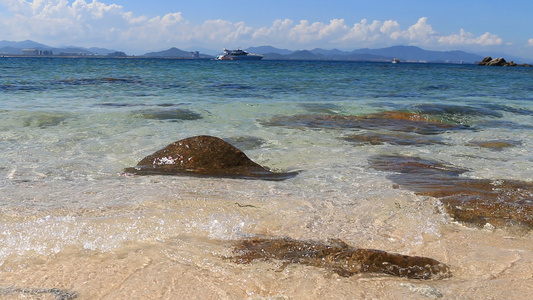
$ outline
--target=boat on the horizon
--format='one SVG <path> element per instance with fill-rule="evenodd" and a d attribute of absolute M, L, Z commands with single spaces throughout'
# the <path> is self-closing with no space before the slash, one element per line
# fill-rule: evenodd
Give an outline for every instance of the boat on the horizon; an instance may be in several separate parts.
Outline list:
<path fill-rule="evenodd" d="M 399 63 L 400 63 L 400 62 L 399 58 L 394 58 L 392 61 L 392 63 L 396 64 Z"/>
<path fill-rule="evenodd" d="M 224 53 L 219 55 L 214 59 L 219 60 L 261 60 L 263 57 L 263 55 L 251 53 L 249 53 L 241 49 L 233 50 L 229 50 L 225 48 L 223 49 Z"/>

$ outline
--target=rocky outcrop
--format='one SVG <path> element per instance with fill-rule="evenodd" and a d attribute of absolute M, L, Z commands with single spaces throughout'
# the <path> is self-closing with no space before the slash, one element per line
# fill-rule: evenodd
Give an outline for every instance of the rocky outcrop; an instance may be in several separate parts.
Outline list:
<path fill-rule="evenodd" d="M 296 263 L 309 266 L 324 268 L 344 277 L 348 277 L 360 273 L 379 273 L 415 279 L 438 279 L 450 276 L 450 271 L 448 266 L 434 259 L 425 257 L 403 255 L 379 250 L 355 248 L 348 245 L 340 239 L 332 239 L 323 243 L 314 241 L 302 241 L 286 238 L 255 238 L 240 241 L 233 251 L 238 255 L 228 258 L 237 263 L 250 263 L 256 260 L 265 261 L 281 261 L 284 266 L 290 263 Z"/>
<path fill-rule="evenodd" d="M 175 142 L 160 150 L 144 158 L 134 167 L 125 169 L 126 174 L 147 175 L 180 175 L 222 177 L 250 179 L 281 180 L 294 177 L 298 172 L 284 173 L 275 173 L 249 159 L 243 152 L 230 144 L 219 138 L 210 136 L 195 136 Z"/>
<path fill-rule="evenodd" d="M 504 58 L 493 58 L 489 56 L 487 57 L 485 57 L 482 61 L 478 62 L 478 65 L 493 66 L 531 66 L 528 64 L 521 64 L 519 65 L 515 63 L 512 61 L 507 62 Z"/>

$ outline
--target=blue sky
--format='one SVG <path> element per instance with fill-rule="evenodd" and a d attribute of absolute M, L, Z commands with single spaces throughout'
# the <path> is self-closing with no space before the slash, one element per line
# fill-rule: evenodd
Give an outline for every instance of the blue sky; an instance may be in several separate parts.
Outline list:
<path fill-rule="evenodd" d="M 212 49 L 215 53 L 224 47 L 246 47 L 266 45 L 293 50 L 320 48 L 350 50 L 362 48 L 378 48 L 396 45 L 412 45 L 431 50 L 463 50 L 476 53 L 504 53 L 533 59 L 533 1 L 449 0 L 364 0 L 321 0 L 218 1 L 136 0 L 33 0 L 0 0 L 0 40 L 19 41 L 29 39 L 52 46 L 98 46 L 138 54 L 176 47 L 182 49 Z"/>

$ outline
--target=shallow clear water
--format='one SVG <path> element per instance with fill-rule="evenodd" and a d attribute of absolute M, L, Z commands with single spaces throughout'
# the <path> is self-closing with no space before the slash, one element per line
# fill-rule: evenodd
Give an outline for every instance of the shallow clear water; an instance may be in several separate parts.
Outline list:
<path fill-rule="evenodd" d="M 475 178 L 533 180 L 533 68 L 490 68 L 467 65 L 407 64 L 279 61 L 237 62 L 136 59 L 77 59 L 1 58 L 0 63 L 0 265 L 0 286 L 72 289 L 83 298 L 126 298 L 124 290 L 152 291 L 148 298 L 166 298 L 193 293 L 211 298 L 304 297 L 301 290 L 281 281 L 299 282 L 312 295 L 380 298 L 404 293 L 406 298 L 427 297 L 424 293 L 452 296 L 468 290 L 488 294 L 482 287 L 492 278 L 498 278 L 501 288 L 512 282 L 527 289 L 531 285 L 530 268 L 524 266 L 533 262 L 531 235 L 505 230 L 496 232 L 467 228 L 452 222 L 435 198 L 417 196 L 410 191 L 396 188 L 383 172 L 368 168 L 368 159 L 376 155 L 400 154 L 434 159 L 471 170 L 463 176 Z M 305 239 L 340 238 L 352 245 L 408 254 L 429 256 L 456 267 L 454 279 L 433 284 L 429 293 L 419 283 L 385 277 L 333 278 L 321 271 L 298 268 L 275 272 L 272 264 L 238 267 L 220 258 L 231 254 L 231 241 L 256 235 Z M 226 138 L 258 163 L 277 171 L 302 171 L 297 177 L 279 182 L 164 176 L 142 177 L 120 176 L 124 168 L 133 166 L 144 157 L 179 139 L 204 134 Z M 468 126 L 468 130 L 442 132 L 436 136 L 441 143 L 422 145 L 357 145 L 342 138 L 368 130 L 353 128 L 307 128 L 295 126 L 270 126 L 272 117 L 300 115 L 361 115 L 398 110 L 430 112 L 440 117 Z M 515 146 L 497 149 L 472 146 L 472 142 L 505 140 Z M 213 283 L 210 292 L 198 288 L 198 281 Z M 191 280 L 176 284 L 176 273 Z M 488 263 L 481 252 L 495 259 Z"/>

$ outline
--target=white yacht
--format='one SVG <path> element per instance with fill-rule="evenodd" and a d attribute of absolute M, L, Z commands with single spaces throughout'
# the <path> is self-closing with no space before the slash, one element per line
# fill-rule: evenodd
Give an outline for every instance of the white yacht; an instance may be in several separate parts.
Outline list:
<path fill-rule="evenodd" d="M 261 60 L 263 57 L 263 55 L 250 53 L 240 49 L 234 50 L 229 50 L 225 48 L 223 49 L 224 53 L 217 56 L 215 60 Z"/>

